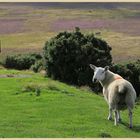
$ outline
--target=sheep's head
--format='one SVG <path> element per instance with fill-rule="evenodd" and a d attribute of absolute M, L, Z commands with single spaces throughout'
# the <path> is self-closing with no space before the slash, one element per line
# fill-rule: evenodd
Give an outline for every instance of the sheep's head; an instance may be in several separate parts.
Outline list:
<path fill-rule="evenodd" d="M 90 64 L 91 69 L 95 70 L 94 71 L 94 74 L 92 80 L 93 82 L 97 82 L 102 81 L 104 80 L 105 76 L 106 73 L 109 68 L 109 66 L 107 66 L 104 68 L 100 67 L 96 67 L 95 65 Z"/>

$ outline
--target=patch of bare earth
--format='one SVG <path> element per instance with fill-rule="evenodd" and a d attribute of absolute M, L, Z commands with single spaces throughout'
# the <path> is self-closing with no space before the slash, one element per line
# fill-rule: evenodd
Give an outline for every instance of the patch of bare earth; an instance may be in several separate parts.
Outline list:
<path fill-rule="evenodd" d="M 28 74 L 0 74 L 0 78 L 27 78 L 32 76 Z"/>

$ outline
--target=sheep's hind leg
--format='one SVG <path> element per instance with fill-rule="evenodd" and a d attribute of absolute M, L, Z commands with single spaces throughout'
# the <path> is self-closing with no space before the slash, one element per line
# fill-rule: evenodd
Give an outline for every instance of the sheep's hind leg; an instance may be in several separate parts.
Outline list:
<path fill-rule="evenodd" d="M 129 107 L 128 109 L 129 113 L 129 128 L 132 128 L 133 127 L 132 122 L 132 111 Z"/>
<path fill-rule="evenodd" d="M 116 126 L 118 121 L 118 117 L 117 110 L 115 110 L 114 113 L 114 125 Z"/>
<path fill-rule="evenodd" d="M 112 108 L 109 107 L 109 113 L 108 120 L 112 120 Z"/>
<path fill-rule="evenodd" d="M 118 122 L 121 122 L 122 121 L 119 109 L 117 112 L 118 118 Z"/>

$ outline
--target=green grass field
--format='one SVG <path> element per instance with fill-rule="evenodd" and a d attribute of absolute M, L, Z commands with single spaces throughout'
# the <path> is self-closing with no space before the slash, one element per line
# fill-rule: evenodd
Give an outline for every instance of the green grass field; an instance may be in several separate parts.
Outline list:
<path fill-rule="evenodd" d="M 103 97 L 95 94 L 92 92 L 64 84 L 57 81 L 54 81 L 48 78 L 44 78 L 41 74 L 35 74 L 29 71 L 21 71 L 0 69 L 0 133 L 0 137 L 14 138 L 19 137 L 17 138 L 24 137 L 29 138 L 34 137 L 39 138 L 46 137 L 44 138 L 51 137 L 56 138 L 63 137 L 113 137 L 140 137 L 140 107 L 138 104 L 134 110 L 134 127 L 132 130 L 128 128 L 128 115 L 126 110 L 122 112 L 123 123 L 115 127 L 113 121 L 107 121 L 108 111 L 108 107 Z M 41 89 L 40 97 L 33 90 L 37 88 Z M 9 77 L 3 77 L 7 75 Z"/>

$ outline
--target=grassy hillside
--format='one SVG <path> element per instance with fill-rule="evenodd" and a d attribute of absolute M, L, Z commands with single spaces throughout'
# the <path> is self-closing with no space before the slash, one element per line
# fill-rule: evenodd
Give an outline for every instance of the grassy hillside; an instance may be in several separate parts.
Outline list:
<path fill-rule="evenodd" d="M 0 137 L 38 137 L 140 137 L 140 108 L 139 104 L 134 110 L 134 127 L 131 131 L 128 127 L 128 115 L 126 110 L 122 112 L 123 123 L 115 127 L 112 121 L 107 121 L 108 109 L 107 105 L 102 96 L 95 95 L 95 94 L 89 91 L 76 88 L 76 87 L 66 85 L 57 81 L 54 81 L 48 78 L 44 78 L 41 74 L 35 74 L 31 72 L 27 71 L 20 71 L 0 69 L 0 133 Z M 36 95 L 35 89 L 41 90 L 40 96 Z"/>
<path fill-rule="evenodd" d="M 0 67 L 0 137 L 18 138 L 23 137 L 29 138 L 34 137 L 38 138 L 49 137 L 119 137 L 140 137 L 140 105 L 138 104 L 134 110 L 134 127 L 132 130 L 128 128 L 128 111 L 122 111 L 122 123 L 117 126 L 114 126 L 114 121 L 107 121 L 108 111 L 108 107 L 102 95 L 97 95 L 84 87 L 79 88 L 46 78 L 44 78 L 42 74 L 36 74 L 30 71 L 25 71 L 7 70 Z M 73 4 L 61 3 L 33 3 L 17 3 L 0 3 L 0 38 L 2 50 L 0 54 L 0 62 L 3 61 L 6 56 L 12 54 L 32 52 L 41 52 L 45 42 L 58 33 L 58 32 L 66 30 L 73 31 L 75 26 L 79 26 L 82 32 L 86 34 L 96 32 L 101 32 L 101 34 L 96 36 L 107 41 L 112 48 L 113 62 L 123 62 L 140 58 L 140 31 L 140 4 L 121 3 L 117 4 L 95 3 L 77 3 Z"/>
<path fill-rule="evenodd" d="M 140 40 L 140 25 L 140 3 L 120 3 L 116 4 L 110 3 L 109 4 L 105 3 L 74 3 L 76 4 L 70 3 L 71 4 L 63 3 L 27 3 L 20 4 L 14 3 L 0 3 L 0 39 L 2 43 L 2 52 L 0 55 L 0 59 L 4 59 L 7 54 L 20 53 L 33 52 L 37 52 L 41 51 L 44 44 L 48 39 L 57 34 L 61 31 L 68 30 L 70 31 L 74 29 L 75 26 L 79 26 L 82 32 L 90 33 L 91 32 L 101 32 L 101 35 L 97 36 L 102 38 L 107 41 L 112 48 L 113 61 L 117 62 L 126 61 L 139 58 L 140 46 L 139 48 Z"/>

